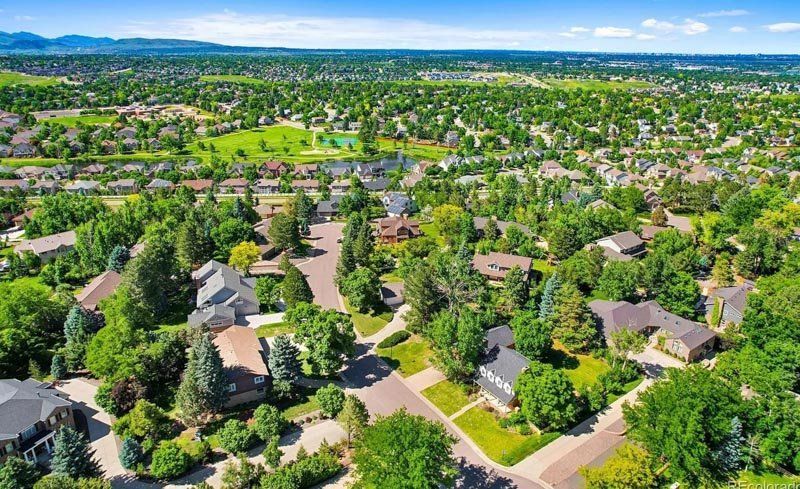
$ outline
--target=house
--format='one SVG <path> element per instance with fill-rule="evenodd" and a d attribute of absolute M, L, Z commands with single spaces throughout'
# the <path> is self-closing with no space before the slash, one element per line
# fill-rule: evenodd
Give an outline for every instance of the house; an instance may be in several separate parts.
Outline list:
<path fill-rule="evenodd" d="M 295 191 L 302 189 L 307 193 L 310 192 L 318 192 L 320 185 L 318 180 L 292 180 L 291 185 L 292 189 Z"/>
<path fill-rule="evenodd" d="M 33 216 L 36 209 L 32 208 L 26 210 L 22 213 L 18 215 L 13 217 L 11 220 L 14 226 L 15 227 L 19 228 L 23 226 L 27 220 L 29 221 Z"/>
<path fill-rule="evenodd" d="M 82 172 L 87 175 L 99 175 L 104 173 L 107 169 L 106 165 L 100 164 L 91 164 L 85 167 Z"/>
<path fill-rule="evenodd" d="M 514 349 L 514 334 L 508 325 L 492 328 L 486 332 L 486 348 L 474 382 L 480 387 L 481 394 L 491 402 L 499 410 L 507 412 L 514 408 L 518 403 L 514 388 L 516 380 L 529 366 L 532 361 Z"/>
<path fill-rule="evenodd" d="M 17 169 L 13 172 L 16 176 L 22 179 L 40 179 L 44 177 L 46 173 L 47 169 L 43 167 L 35 166 L 29 166 L 24 166 Z"/>
<path fill-rule="evenodd" d="M 60 188 L 60 186 L 57 181 L 53 180 L 38 180 L 30 187 L 31 191 L 36 193 L 40 195 L 47 194 L 51 195 L 57 193 Z"/>
<path fill-rule="evenodd" d="M 399 192 L 388 192 L 382 198 L 382 202 L 387 213 L 391 217 L 405 217 L 412 213 L 416 210 L 415 204 L 411 198 Z"/>
<path fill-rule="evenodd" d="M 27 181 L 20 179 L 0 179 L 0 191 L 9 192 L 17 189 L 23 192 L 27 191 L 29 187 Z"/>
<path fill-rule="evenodd" d="M 137 193 L 139 189 L 137 182 L 133 179 L 121 179 L 119 180 L 113 181 L 106 184 L 106 188 L 110 191 L 117 195 L 128 195 Z"/>
<path fill-rule="evenodd" d="M 249 186 L 249 180 L 242 178 L 230 178 L 223 181 L 219 184 L 220 193 L 233 194 L 243 194 Z"/>
<path fill-rule="evenodd" d="M 477 254 L 476 253 L 472 261 L 473 268 L 492 281 L 502 281 L 510 269 L 517 265 L 522 270 L 524 281 L 527 281 L 530 275 L 532 258 L 496 252 L 491 252 L 487 255 Z"/>
<path fill-rule="evenodd" d="M 27 251 L 34 253 L 40 260 L 42 264 L 47 263 L 56 257 L 71 251 L 74 247 L 76 239 L 76 234 L 74 230 L 61 233 L 55 234 L 34 239 L 26 239 L 14 247 L 14 251 L 20 255 Z"/>
<path fill-rule="evenodd" d="M 100 189 L 100 183 L 96 181 L 90 180 L 78 180 L 67 186 L 66 185 L 65 190 L 69 193 L 83 195 L 87 195 L 94 194 L 98 193 Z"/>
<path fill-rule="evenodd" d="M 204 193 L 213 188 L 214 182 L 210 179 L 189 179 L 181 181 L 181 185 L 185 186 L 191 189 L 196 193 Z"/>
<path fill-rule="evenodd" d="M 377 178 L 373 180 L 363 182 L 363 186 L 367 191 L 376 192 L 382 192 L 386 190 L 391 182 L 388 178 Z"/>
<path fill-rule="evenodd" d="M 332 195 L 329 200 L 321 200 L 318 202 L 316 210 L 319 217 L 334 217 L 340 213 L 338 209 L 343 196 L 339 195 Z"/>
<path fill-rule="evenodd" d="M 719 288 L 715 290 L 707 296 L 704 302 L 704 308 L 708 322 L 714 326 L 724 326 L 730 323 L 738 325 L 742 322 L 745 313 L 747 301 L 747 296 L 754 288 L 752 283 L 746 282 L 743 285 Z M 717 324 L 712 324 L 712 321 L 717 321 Z"/>
<path fill-rule="evenodd" d="M 333 193 L 344 193 L 348 192 L 348 191 L 351 186 L 351 182 L 348 180 L 334 180 L 329 186 L 330 191 Z"/>
<path fill-rule="evenodd" d="M 607 341 L 611 341 L 611 334 L 622 328 L 648 335 L 654 334 L 663 337 L 663 350 L 688 362 L 693 361 L 709 352 L 713 349 L 716 339 L 716 334 L 712 331 L 693 321 L 681 317 L 664 310 L 657 301 L 649 301 L 634 305 L 625 301 L 616 301 L 594 300 L 588 304 L 598 322 L 598 326 L 602 329 Z"/>
<path fill-rule="evenodd" d="M 514 222 L 503 221 L 492 218 L 495 222 L 499 231 L 504 236 L 510 227 L 516 227 L 526 235 L 531 236 L 532 234 L 530 230 L 527 226 Z M 474 217 L 473 222 L 476 229 L 481 236 L 483 234 L 490 219 L 482 217 Z"/>
<path fill-rule="evenodd" d="M 170 191 L 174 189 L 175 185 L 170 181 L 158 178 L 156 178 L 146 185 L 145 188 L 150 191 L 165 190 Z"/>
<path fill-rule="evenodd" d="M 319 171 L 319 164 L 297 164 L 294 169 L 294 173 L 299 176 L 302 176 L 307 178 L 314 177 Z"/>
<path fill-rule="evenodd" d="M 114 293 L 121 282 L 121 275 L 114 270 L 108 270 L 93 279 L 76 297 L 77 302 L 85 309 L 92 311 L 97 310 L 100 301 L 110 296 Z"/>
<path fill-rule="evenodd" d="M 460 141 L 460 138 L 457 132 L 453 131 L 449 131 L 445 134 L 444 141 L 444 145 L 452 148 L 457 147 Z"/>
<path fill-rule="evenodd" d="M 276 205 L 270 204 L 261 204 L 254 207 L 254 211 L 258 214 L 260 218 L 264 219 L 273 217 L 283 211 L 283 206 Z"/>
<path fill-rule="evenodd" d="M 625 231 L 617 234 L 599 239 L 596 244 L 604 249 L 604 254 L 609 260 L 629 261 L 634 258 L 640 257 L 646 253 L 645 243 L 637 235 L 630 231 Z"/>
<path fill-rule="evenodd" d="M 393 244 L 420 236 L 419 222 L 414 220 L 409 220 L 402 217 L 388 217 L 377 220 L 378 227 L 377 234 L 379 241 L 384 244 Z"/>
<path fill-rule="evenodd" d="M 0 464 L 12 456 L 20 457 L 29 462 L 36 463 L 41 455 L 52 453 L 55 447 L 55 434 L 63 426 L 74 426 L 73 408 L 71 402 L 49 384 L 30 378 L 23 381 L 15 379 L 0 379 L 0 447 Z"/>
<path fill-rule="evenodd" d="M 438 165 L 440 167 L 445 171 L 449 170 L 452 167 L 457 167 L 464 161 L 460 156 L 451 154 L 447 156 L 440 161 Z"/>
<path fill-rule="evenodd" d="M 223 328 L 215 332 L 212 341 L 219 352 L 227 378 L 228 400 L 224 406 L 228 408 L 245 403 L 261 400 L 266 397 L 269 373 L 266 365 L 267 357 L 261 342 L 252 328 L 232 325 Z"/>
<path fill-rule="evenodd" d="M 275 178 L 279 178 L 280 176 L 288 171 L 288 167 L 285 163 L 281 162 L 273 161 L 266 161 L 262 166 L 261 170 L 261 174 L 265 175 L 269 175 Z"/>
<path fill-rule="evenodd" d="M 256 183 L 256 188 L 258 193 L 265 194 L 270 194 L 279 193 L 281 188 L 279 180 L 269 179 L 259 179 Z"/>
<path fill-rule="evenodd" d="M 188 316 L 188 325 L 194 327 L 206 324 L 212 329 L 232 325 L 238 317 L 259 313 L 259 303 L 254 293 L 255 280 L 251 278 L 245 278 L 234 269 L 212 259 L 196 271 L 192 273 L 192 277 L 198 289 L 196 301 L 196 310 Z"/>
<path fill-rule="evenodd" d="M 669 230 L 669 228 L 660 226 L 648 225 L 641 225 L 641 239 L 647 242 L 652 241 L 657 233 Z"/>

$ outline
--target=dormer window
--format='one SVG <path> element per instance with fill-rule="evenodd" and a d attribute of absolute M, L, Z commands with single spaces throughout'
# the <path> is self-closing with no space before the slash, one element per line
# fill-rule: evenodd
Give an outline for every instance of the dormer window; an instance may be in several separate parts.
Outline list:
<path fill-rule="evenodd" d="M 494 263 L 490 263 L 489 265 L 488 263 L 488 268 L 493 271 L 498 271 L 500 270 L 500 266 L 498 264 Z"/>

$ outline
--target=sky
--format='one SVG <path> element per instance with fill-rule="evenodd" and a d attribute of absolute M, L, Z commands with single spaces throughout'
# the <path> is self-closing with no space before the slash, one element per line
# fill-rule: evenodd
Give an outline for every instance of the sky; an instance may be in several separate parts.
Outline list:
<path fill-rule="evenodd" d="M 318 0 L 249 0 L 245 1 L 169 0 L 100 1 L 90 0 L 0 0 L 0 32 L 28 31 L 48 37 L 72 34 L 113 37 L 179 38 L 245 46 L 311 48 L 493 49 L 624 52 L 800 54 L 800 0 L 768 0 L 744 2 L 667 0 L 577 1 L 406 0 L 400 1 Z"/>

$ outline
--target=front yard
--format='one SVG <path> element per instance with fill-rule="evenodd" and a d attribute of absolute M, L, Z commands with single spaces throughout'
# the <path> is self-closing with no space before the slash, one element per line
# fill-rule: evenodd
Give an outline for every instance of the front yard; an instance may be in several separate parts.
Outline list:
<path fill-rule="evenodd" d="M 447 380 L 445 380 L 423 390 L 421 393 L 448 417 L 457 412 L 469 404 L 470 400 L 463 387 Z"/>
<path fill-rule="evenodd" d="M 560 436 L 560 432 L 524 435 L 500 426 L 497 418 L 494 414 L 483 409 L 479 406 L 475 406 L 454 420 L 455 424 L 465 432 L 481 449 L 492 460 L 503 465 L 509 466 L 514 465 Z"/>
<path fill-rule="evenodd" d="M 373 335 L 383 329 L 393 317 L 393 313 L 391 309 L 383 303 L 371 314 L 360 313 L 349 305 L 345 298 L 345 303 L 347 310 L 350 314 L 354 326 L 358 332 L 363 337 L 368 337 Z"/>
<path fill-rule="evenodd" d="M 404 377 L 408 377 L 429 367 L 431 358 L 433 353 L 426 341 L 416 336 L 412 336 L 410 339 L 398 345 L 391 347 L 377 349 L 379 356 Z"/>
<path fill-rule="evenodd" d="M 267 338 L 277 336 L 281 334 L 293 334 L 295 330 L 292 326 L 285 322 L 281 321 L 276 323 L 266 324 L 259 326 L 255 331 L 257 336 L 260 337 Z"/>

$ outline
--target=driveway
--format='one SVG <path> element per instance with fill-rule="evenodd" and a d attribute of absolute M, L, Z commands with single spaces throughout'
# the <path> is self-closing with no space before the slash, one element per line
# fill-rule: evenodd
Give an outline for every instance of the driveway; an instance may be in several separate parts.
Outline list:
<path fill-rule="evenodd" d="M 340 246 L 336 239 L 341 237 L 345 224 L 332 222 L 310 226 L 311 234 L 308 238 L 313 247 L 309 253 L 309 259 L 297 265 L 306 276 L 314 296 L 314 303 L 319 305 L 326 309 L 335 309 L 341 312 L 346 312 L 335 285 L 334 281 Z"/>

